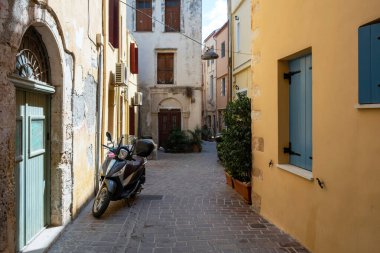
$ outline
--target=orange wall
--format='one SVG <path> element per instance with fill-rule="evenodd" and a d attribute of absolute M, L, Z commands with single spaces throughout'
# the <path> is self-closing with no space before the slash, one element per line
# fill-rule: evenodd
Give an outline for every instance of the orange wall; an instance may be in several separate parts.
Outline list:
<path fill-rule="evenodd" d="M 354 108 L 358 102 L 358 27 L 374 20 L 380 18 L 380 0 L 357 1 L 353 0 L 321 0 L 317 1 L 291 0 L 278 0 L 266 1 L 252 0 L 252 84 L 251 82 L 253 117 L 253 190 L 254 206 L 262 215 L 293 236 L 314 253 L 364 253 L 380 252 L 380 167 L 378 159 L 380 152 L 380 104 L 378 109 L 360 109 Z M 312 104 L 313 166 L 312 176 L 315 180 L 309 180 L 278 168 L 277 163 L 284 163 L 281 140 L 281 134 L 288 126 L 284 124 L 286 99 L 281 92 L 287 84 L 283 80 L 282 76 L 286 68 L 281 60 L 305 49 L 312 54 L 312 87 L 313 100 Z M 318 176 L 327 186 L 322 190 L 315 181 Z M 274 166 L 268 166 L 272 159 Z"/>

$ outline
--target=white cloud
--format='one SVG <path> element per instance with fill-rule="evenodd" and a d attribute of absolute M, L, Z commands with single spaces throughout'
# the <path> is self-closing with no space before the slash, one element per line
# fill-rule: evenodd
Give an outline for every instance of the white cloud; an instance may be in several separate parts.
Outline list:
<path fill-rule="evenodd" d="M 204 9 L 203 12 L 203 18 L 204 22 L 202 28 L 202 41 L 213 31 L 216 29 L 221 27 L 227 20 L 227 1 L 225 0 L 215 0 L 215 2 L 211 7 L 211 9 Z"/>

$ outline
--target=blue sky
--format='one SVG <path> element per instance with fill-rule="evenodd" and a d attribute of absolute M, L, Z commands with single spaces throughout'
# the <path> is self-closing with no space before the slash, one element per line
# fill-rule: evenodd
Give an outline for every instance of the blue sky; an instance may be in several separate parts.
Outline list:
<path fill-rule="evenodd" d="M 222 26 L 227 20 L 227 0 L 203 0 L 202 3 L 202 41 L 214 30 Z"/>

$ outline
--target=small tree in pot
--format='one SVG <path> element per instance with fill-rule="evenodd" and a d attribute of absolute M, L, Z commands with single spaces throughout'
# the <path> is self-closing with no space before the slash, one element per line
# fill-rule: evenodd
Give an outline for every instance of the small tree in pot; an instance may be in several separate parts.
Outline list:
<path fill-rule="evenodd" d="M 246 201 L 250 203 L 250 192 L 251 170 L 252 164 L 251 141 L 251 102 L 249 98 L 244 95 L 238 94 L 238 99 L 229 103 L 225 111 L 225 117 L 226 129 L 223 130 L 222 135 L 223 135 L 222 140 L 218 145 L 218 153 L 225 168 L 226 172 L 230 174 L 234 179 L 235 190 L 242 194 L 237 187 L 243 185 L 247 186 L 247 196 L 243 196 Z"/>

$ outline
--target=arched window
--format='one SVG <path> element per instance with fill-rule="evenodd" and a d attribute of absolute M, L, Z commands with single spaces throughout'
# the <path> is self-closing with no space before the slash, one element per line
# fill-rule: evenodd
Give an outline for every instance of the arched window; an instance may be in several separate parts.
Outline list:
<path fill-rule="evenodd" d="M 49 59 L 48 54 L 43 41 L 40 35 L 35 28 L 31 27 L 26 31 L 24 36 L 18 53 L 16 57 L 16 63 L 15 74 L 21 77 L 29 79 L 37 80 L 42 82 L 49 83 L 50 81 L 50 72 Z"/>

